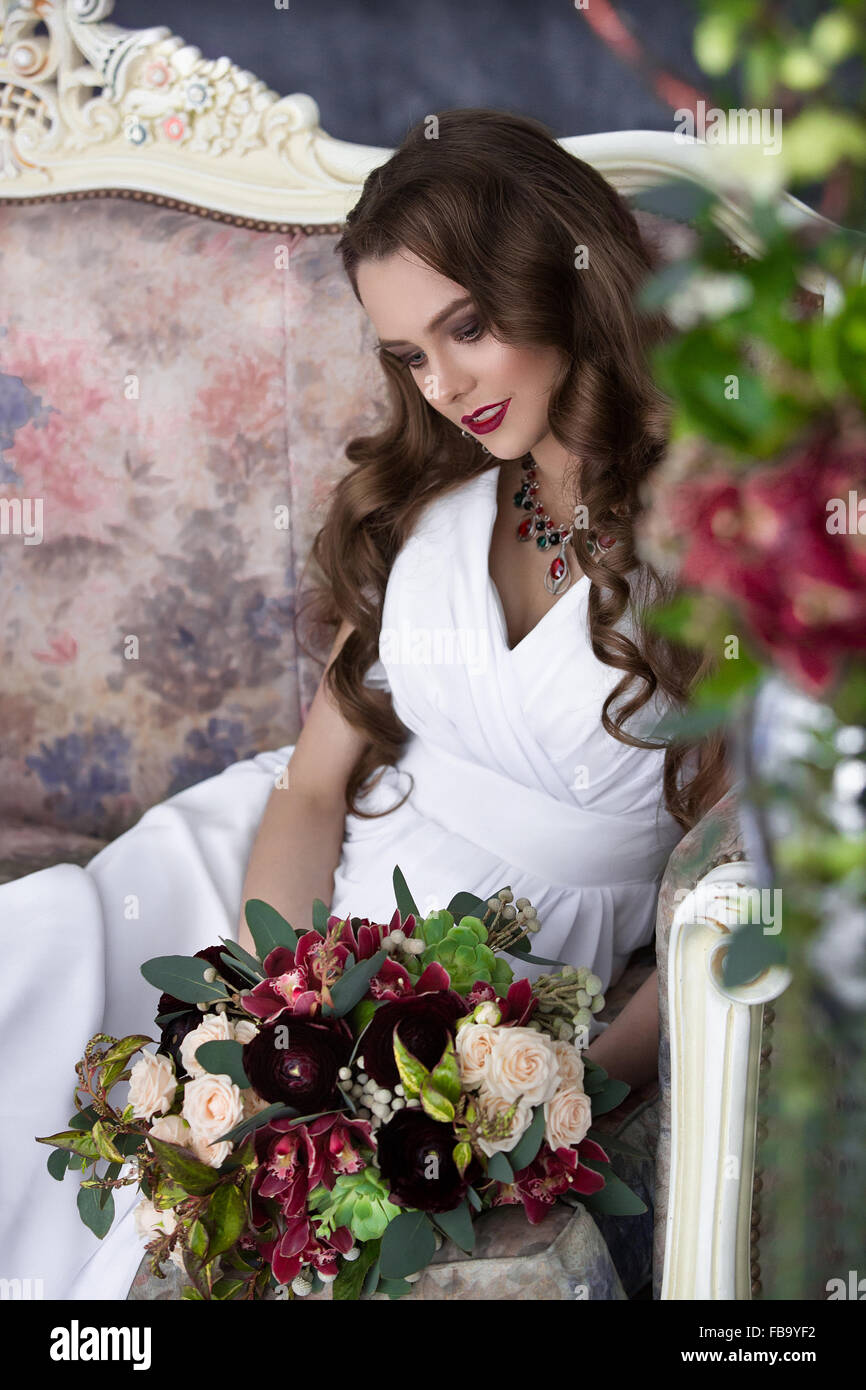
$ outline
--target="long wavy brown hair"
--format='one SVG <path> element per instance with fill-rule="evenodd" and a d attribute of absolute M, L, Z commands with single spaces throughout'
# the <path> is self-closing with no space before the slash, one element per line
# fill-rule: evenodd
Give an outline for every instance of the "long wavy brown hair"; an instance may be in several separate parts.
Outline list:
<path fill-rule="evenodd" d="M 335 247 L 358 300 L 357 265 L 405 248 L 470 294 L 483 327 L 504 343 L 560 348 L 564 365 L 549 399 L 549 429 L 571 458 L 567 481 L 589 513 L 590 527 L 573 531 L 571 543 L 590 584 L 588 607 L 590 640 L 595 657 L 625 674 L 605 700 L 600 716 L 605 730 L 620 742 L 649 749 L 664 747 L 663 792 L 666 808 L 686 831 L 729 789 L 730 773 L 723 735 L 653 742 L 623 728 L 658 690 L 682 709 L 693 686 L 715 664 L 701 654 L 667 640 L 644 622 L 647 607 L 674 596 L 677 582 L 638 557 L 632 536 L 643 505 L 641 487 L 665 451 L 671 404 L 651 379 L 646 350 L 673 330 L 665 315 L 639 313 L 635 303 L 638 289 L 657 264 L 628 205 L 593 167 L 564 149 L 540 121 L 486 109 L 455 109 L 417 123 L 391 158 L 369 175 Z M 381 351 L 388 401 L 385 422 L 377 432 L 350 440 L 345 452 L 352 466 L 334 487 L 326 520 L 315 538 L 308 562 L 323 576 L 299 607 L 335 630 L 344 619 L 354 627 L 325 676 L 327 685 L 345 718 L 369 738 L 346 786 L 346 809 L 369 816 L 357 803 L 401 753 L 408 731 L 396 715 L 388 692 L 368 687 L 363 678 L 378 656 L 383 600 L 391 566 L 426 503 L 491 468 L 491 458 L 430 405 L 403 363 Z M 615 536 L 616 546 L 590 554 L 586 538 L 595 533 Z M 614 628 L 631 604 L 633 640 Z M 579 251 L 588 268 L 576 269 Z"/>

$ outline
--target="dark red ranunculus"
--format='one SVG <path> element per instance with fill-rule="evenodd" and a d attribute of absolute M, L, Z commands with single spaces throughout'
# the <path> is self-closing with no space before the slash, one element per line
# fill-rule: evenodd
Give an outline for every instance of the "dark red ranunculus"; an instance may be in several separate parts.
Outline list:
<path fill-rule="evenodd" d="M 186 1074 L 183 1067 L 181 1055 L 181 1045 L 188 1034 L 199 1025 L 202 1019 L 202 1014 L 197 1008 L 184 1013 L 173 1019 L 162 1027 L 158 1051 L 169 1055 L 174 1062 L 176 1074 L 181 1077 Z"/>
<path fill-rule="evenodd" d="M 454 1038 L 456 1020 L 467 1012 L 465 1001 L 454 991 L 445 989 L 412 996 L 382 1005 L 375 1013 L 364 1036 L 359 1051 L 363 1054 L 365 1071 L 382 1086 L 391 1088 L 400 1081 L 393 1051 L 393 1033 L 398 1024 L 400 1040 L 412 1055 L 429 1069 L 435 1066 L 445 1049 L 448 1037 Z"/>
<path fill-rule="evenodd" d="M 453 1125 L 436 1122 L 420 1108 L 399 1110 L 377 1133 L 377 1160 L 383 1177 L 388 1184 L 392 1200 L 397 1204 L 432 1212 L 451 1211 L 463 1198 L 467 1187 L 481 1172 L 480 1164 L 474 1158 L 462 1179 L 453 1159 L 455 1136 Z"/>
<path fill-rule="evenodd" d="M 485 1175 L 480 1162 L 473 1157 L 462 1178 L 452 1155 L 455 1148 L 455 1126 L 442 1124 L 420 1109 L 397 1111 L 377 1132 L 377 1162 L 394 1201 L 401 1207 L 415 1207 L 422 1212 L 450 1212 L 466 1194 L 466 1188 Z"/>
<path fill-rule="evenodd" d="M 302 1114 L 309 1114 L 331 1108 L 340 1099 L 336 1087 L 339 1068 L 347 1064 L 352 1048 L 352 1037 L 345 1025 L 329 1027 L 286 1014 L 274 1023 L 264 1025 L 243 1050 L 243 1066 L 253 1088 L 264 1099 L 273 1103 L 281 1102 L 294 1107 Z"/>

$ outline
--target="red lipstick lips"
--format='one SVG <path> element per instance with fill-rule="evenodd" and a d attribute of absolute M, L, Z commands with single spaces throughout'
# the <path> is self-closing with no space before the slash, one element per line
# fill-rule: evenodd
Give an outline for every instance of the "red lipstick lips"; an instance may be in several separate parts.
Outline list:
<path fill-rule="evenodd" d="M 497 404 L 481 407 L 472 414 L 461 417 L 461 422 L 476 434 L 485 434 L 499 427 L 505 416 L 511 397 Z"/>

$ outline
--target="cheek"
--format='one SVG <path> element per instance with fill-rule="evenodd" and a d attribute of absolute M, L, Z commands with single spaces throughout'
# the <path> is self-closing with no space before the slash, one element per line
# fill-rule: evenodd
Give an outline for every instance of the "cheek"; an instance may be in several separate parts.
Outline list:
<path fill-rule="evenodd" d="M 532 410 L 535 405 L 540 409 L 544 409 L 558 373 L 558 360 L 556 354 L 551 352 L 510 347 L 500 348 L 500 370 L 505 380 L 511 383 L 514 391 L 524 408 Z"/>

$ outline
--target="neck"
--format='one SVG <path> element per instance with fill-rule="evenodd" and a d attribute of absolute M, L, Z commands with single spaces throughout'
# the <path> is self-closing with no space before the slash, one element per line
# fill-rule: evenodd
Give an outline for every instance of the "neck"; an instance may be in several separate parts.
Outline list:
<path fill-rule="evenodd" d="M 573 516 L 576 501 L 573 475 L 567 483 L 566 476 L 573 462 L 566 451 L 549 438 L 530 451 L 529 457 L 535 469 L 538 486 L 538 498 L 553 521 L 558 525 L 567 527 Z M 543 446 L 549 443 L 553 444 L 555 452 Z"/>

